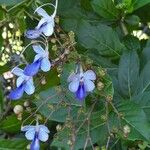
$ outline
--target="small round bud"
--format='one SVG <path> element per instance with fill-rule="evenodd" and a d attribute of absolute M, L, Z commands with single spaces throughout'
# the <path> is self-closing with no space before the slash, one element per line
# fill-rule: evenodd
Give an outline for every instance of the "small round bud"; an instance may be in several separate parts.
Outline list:
<path fill-rule="evenodd" d="M 53 51 L 57 51 L 57 46 L 55 45 L 53 45 L 52 48 Z"/>
<path fill-rule="evenodd" d="M 20 52 L 18 51 L 15 52 L 17 53 L 15 54 L 20 55 Z"/>
<path fill-rule="evenodd" d="M 54 38 L 52 38 L 51 41 L 51 43 L 55 44 L 56 43 L 56 39 Z"/>
<path fill-rule="evenodd" d="M 11 49 L 7 48 L 4 50 L 9 53 L 11 51 L 9 50 Z"/>
<path fill-rule="evenodd" d="M 126 124 L 123 128 L 124 135 L 125 134 L 129 134 L 131 131 L 130 127 L 127 125 Z"/>
<path fill-rule="evenodd" d="M 30 105 L 29 101 L 25 101 L 24 103 L 24 107 L 29 107 Z"/>
<path fill-rule="evenodd" d="M 109 94 L 106 98 L 107 101 L 111 102 L 113 99 L 114 98 L 110 95 Z"/>
<path fill-rule="evenodd" d="M 13 110 L 15 114 L 19 115 L 20 114 L 23 112 L 23 107 L 20 105 L 16 105 Z"/>
<path fill-rule="evenodd" d="M 10 31 L 8 31 L 8 38 L 12 37 L 12 35 Z"/>
<path fill-rule="evenodd" d="M 42 120 L 43 119 L 41 115 L 39 114 L 38 114 L 35 116 L 39 119 L 37 120 Z"/>
<path fill-rule="evenodd" d="M 68 140 L 67 144 L 71 146 L 73 144 L 71 140 Z"/>
<path fill-rule="evenodd" d="M 30 144 L 28 144 L 26 148 L 28 149 L 26 150 L 30 150 Z"/>
<path fill-rule="evenodd" d="M 106 70 L 102 69 L 99 70 L 99 74 L 102 78 L 103 77 L 106 75 Z"/>
<path fill-rule="evenodd" d="M 97 88 L 100 92 L 104 87 L 104 84 L 102 82 L 98 82 L 97 84 Z"/>
<path fill-rule="evenodd" d="M 14 26 L 12 23 L 9 23 L 9 26 L 11 29 L 15 27 Z"/>
<path fill-rule="evenodd" d="M 16 30 L 16 35 L 17 37 L 21 36 L 21 32 L 18 30 L 17 32 Z"/>
<path fill-rule="evenodd" d="M 56 23 L 59 24 L 59 17 L 56 17 L 55 20 Z"/>
<path fill-rule="evenodd" d="M 59 123 L 56 127 L 57 132 L 58 131 L 61 131 L 62 129 L 62 127 Z"/>
<path fill-rule="evenodd" d="M 104 121 L 107 121 L 107 116 L 105 115 L 101 115 L 101 119 Z"/>
<path fill-rule="evenodd" d="M 2 33 L 2 38 L 5 39 L 7 38 L 7 33 L 5 32 Z"/>

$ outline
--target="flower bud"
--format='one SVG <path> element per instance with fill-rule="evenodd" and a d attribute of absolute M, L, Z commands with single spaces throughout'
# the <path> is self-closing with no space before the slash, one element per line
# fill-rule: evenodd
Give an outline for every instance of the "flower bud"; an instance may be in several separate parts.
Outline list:
<path fill-rule="evenodd" d="M 14 26 L 12 23 L 9 23 L 9 26 L 11 29 L 15 27 Z"/>
<path fill-rule="evenodd" d="M 131 131 L 130 127 L 127 125 L 126 125 L 123 127 L 123 131 L 125 134 L 129 134 Z"/>
<path fill-rule="evenodd" d="M 67 144 L 71 146 L 73 144 L 71 140 L 68 140 Z"/>
<path fill-rule="evenodd" d="M 56 39 L 54 38 L 52 38 L 51 41 L 51 43 L 55 44 L 56 43 Z"/>
<path fill-rule="evenodd" d="M 97 88 L 100 92 L 104 87 L 104 84 L 102 82 L 98 82 L 97 84 Z"/>
<path fill-rule="evenodd" d="M 25 101 L 24 103 L 24 107 L 29 107 L 30 105 L 29 101 Z"/>
<path fill-rule="evenodd" d="M 52 48 L 53 51 L 57 51 L 57 46 L 55 45 L 53 45 Z"/>
<path fill-rule="evenodd" d="M 62 129 L 62 127 L 59 123 L 56 127 L 57 132 L 58 131 L 61 131 Z"/>
<path fill-rule="evenodd" d="M 113 99 L 114 98 L 110 95 L 107 95 L 106 98 L 107 101 L 111 102 Z"/>
<path fill-rule="evenodd" d="M 23 107 L 20 105 L 16 105 L 13 110 L 16 115 L 18 115 L 22 113 L 23 111 Z"/>
<path fill-rule="evenodd" d="M 7 33 L 5 32 L 2 33 L 2 38 L 5 39 L 7 38 Z"/>

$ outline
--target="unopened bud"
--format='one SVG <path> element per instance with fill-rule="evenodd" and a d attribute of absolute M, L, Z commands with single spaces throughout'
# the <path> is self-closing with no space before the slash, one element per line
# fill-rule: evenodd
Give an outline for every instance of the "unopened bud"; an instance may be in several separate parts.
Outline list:
<path fill-rule="evenodd" d="M 56 17 L 55 20 L 56 23 L 59 24 L 59 17 Z"/>
<path fill-rule="evenodd" d="M 57 51 L 57 46 L 55 44 L 53 47 L 52 45 L 52 50 L 55 51 Z"/>
<path fill-rule="evenodd" d="M 16 105 L 13 110 L 15 114 L 19 115 L 20 114 L 23 112 L 23 107 L 20 105 Z"/>
<path fill-rule="evenodd" d="M 56 39 L 54 38 L 52 38 L 51 41 L 51 43 L 55 44 L 56 43 Z"/>
<path fill-rule="evenodd" d="M 104 87 L 104 84 L 102 82 L 98 82 L 97 87 L 97 88 L 100 92 Z"/>
<path fill-rule="evenodd" d="M 24 103 L 24 107 L 29 107 L 30 105 L 29 101 L 25 101 Z"/>
<path fill-rule="evenodd" d="M 123 128 L 124 135 L 125 134 L 129 134 L 131 131 L 130 127 L 127 125 L 126 124 Z"/>
<path fill-rule="evenodd" d="M 114 99 L 113 98 L 111 95 L 107 95 L 109 96 L 106 96 L 106 100 L 110 102 Z"/>
<path fill-rule="evenodd" d="M 56 127 L 57 132 L 58 131 L 61 131 L 62 129 L 62 127 L 59 123 Z"/>
<path fill-rule="evenodd" d="M 73 144 L 71 140 L 68 140 L 67 144 L 71 146 Z"/>

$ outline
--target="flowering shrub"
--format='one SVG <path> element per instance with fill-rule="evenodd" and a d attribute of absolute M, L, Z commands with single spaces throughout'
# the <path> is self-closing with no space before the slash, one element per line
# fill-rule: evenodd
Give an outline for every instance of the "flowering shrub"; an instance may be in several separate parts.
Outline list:
<path fill-rule="evenodd" d="M 150 67 L 149 14 L 150 0 L 48 0 L 20 0 L 4 1 L 0 0 L 0 30 L 1 34 L 0 43 L 0 84 L 1 88 L 0 93 L 0 129 L 1 133 L 0 144 L 0 149 L 10 149 L 19 150 L 23 149 L 38 150 L 109 150 L 146 150 L 150 148 L 150 128 L 149 124 L 150 102 Z"/>

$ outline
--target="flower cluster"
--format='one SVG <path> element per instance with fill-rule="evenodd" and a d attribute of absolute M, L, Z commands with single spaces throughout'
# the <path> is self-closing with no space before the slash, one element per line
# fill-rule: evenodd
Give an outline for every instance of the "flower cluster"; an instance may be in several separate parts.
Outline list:
<path fill-rule="evenodd" d="M 16 84 L 16 89 L 12 90 L 9 95 L 9 98 L 12 100 L 16 100 L 20 99 L 23 95 L 24 91 L 25 92 L 29 95 L 33 94 L 35 90 L 35 89 L 33 81 L 33 76 L 35 75 L 41 70 L 45 72 L 48 72 L 51 68 L 51 63 L 49 59 L 49 57 L 48 44 L 43 44 L 45 45 L 45 49 L 39 44 L 36 44 L 32 45 L 34 51 L 36 54 L 33 63 L 27 65 L 23 70 L 17 67 L 12 70 L 12 73 L 19 77 L 18 78 Z M 37 8 L 35 12 L 36 12 L 42 17 L 35 29 L 29 30 L 25 32 L 26 37 L 32 39 L 39 38 L 37 37 L 43 36 L 46 38 L 45 36 L 50 36 L 53 34 L 54 30 L 54 19 L 56 15 L 58 0 L 56 0 L 56 4 L 55 6 L 49 3 L 41 6 Z M 51 5 L 55 7 L 55 8 L 54 12 L 50 17 L 45 10 L 40 7 L 44 6 L 46 5 Z"/>
<path fill-rule="evenodd" d="M 33 29 L 26 31 L 25 36 L 30 39 L 34 39 L 38 38 L 42 36 L 47 41 L 40 43 L 44 43 L 45 48 L 44 48 L 39 44 L 33 44 L 32 47 L 34 51 L 36 54 L 34 58 L 34 60 L 31 64 L 27 64 L 24 70 L 18 67 L 15 67 L 12 71 L 12 73 L 18 77 L 16 81 L 16 89 L 12 90 L 9 95 L 10 100 L 17 100 L 21 98 L 23 96 L 24 92 L 29 95 L 33 94 L 35 90 L 35 88 L 33 80 L 33 76 L 34 76 L 41 70 L 44 72 L 48 72 L 51 68 L 52 65 L 50 60 L 49 59 L 49 55 L 47 37 L 52 35 L 54 31 L 54 25 L 55 27 L 54 19 L 56 15 L 58 0 L 56 0 L 56 4 L 55 6 L 49 3 L 41 6 L 36 9 L 35 12 L 42 17 L 37 26 Z M 83 71 L 82 66 L 78 64 L 75 72 L 71 74 L 68 78 L 69 86 L 69 90 L 74 93 L 75 93 L 76 97 L 78 100 L 82 100 L 86 97 L 88 92 L 92 92 L 94 90 L 95 86 L 94 82 L 96 79 L 96 75 L 92 70 L 88 70 L 85 72 Z M 48 139 L 49 130 L 48 129 L 45 125 L 39 125 L 38 120 L 36 126 L 31 125 L 23 126 L 21 130 L 25 132 L 26 132 L 25 135 L 28 140 L 32 140 L 30 147 L 31 150 L 39 150 L 40 148 L 40 141 L 46 142 Z M 54 12 L 50 17 L 47 13 L 47 12 L 41 7 L 46 5 L 51 5 L 55 7 L 55 10 Z"/>

